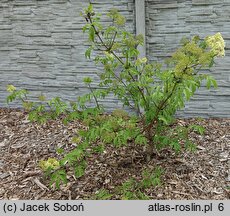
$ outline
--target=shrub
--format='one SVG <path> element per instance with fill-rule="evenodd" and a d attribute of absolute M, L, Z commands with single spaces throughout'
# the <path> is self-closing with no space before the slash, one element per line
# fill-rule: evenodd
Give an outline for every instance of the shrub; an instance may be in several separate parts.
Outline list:
<path fill-rule="evenodd" d="M 167 62 L 168 66 L 167 69 L 163 69 L 158 63 L 150 63 L 147 58 L 139 58 L 139 52 L 137 47 L 143 45 L 143 36 L 139 35 L 135 36 L 124 29 L 125 19 L 115 8 L 108 13 L 108 17 L 112 18 L 112 25 L 105 27 L 101 24 L 99 15 L 94 12 L 92 4 L 90 4 L 83 14 L 87 23 L 82 30 L 88 33 L 88 37 L 91 45 L 87 50 L 85 54 L 86 58 L 91 58 L 91 52 L 96 51 L 95 63 L 103 65 L 104 71 L 99 74 L 100 80 L 99 86 L 106 89 L 93 92 L 91 97 L 97 95 L 97 98 L 104 97 L 111 92 L 115 96 L 122 102 L 124 107 L 128 107 L 137 113 L 139 117 L 134 125 L 138 127 L 142 126 L 141 130 L 132 130 L 135 135 L 131 137 L 136 141 L 142 143 L 147 143 L 148 147 L 148 155 L 151 155 L 154 149 L 169 146 L 178 151 L 180 148 L 180 143 L 182 139 L 188 144 L 187 147 L 192 148 L 188 139 L 188 134 L 193 127 L 172 129 L 169 125 L 173 122 L 176 111 L 183 108 L 186 101 L 190 99 L 201 85 L 202 81 L 206 80 L 206 85 L 208 89 L 212 86 L 217 87 L 215 79 L 209 74 L 200 73 L 201 69 L 212 67 L 214 63 L 214 58 L 220 56 L 224 56 L 224 40 L 219 32 L 213 36 L 209 36 L 202 40 L 199 36 L 194 36 L 191 40 L 185 39 L 182 40 L 182 47 L 177 50 Z M 122 135 L 117 132 L 116 136 L 122 137 L 124 144 L 129 138 L 127 128 L 122 130 Z M 203 129 L 198 129 L 196 125 L 196 131 L 200 132 Z M 99 107 L 98 100 L 96 100 L 97 107 Z"/>
<path fill-rule="evenodd" d="M 150 62 L 146 57 L 139 58 L 139 52 L 137 47 L 143 45 L 143 35 L 135 36 L 124 29 L 125 19 L 115 8 L 108 13 L 108 17 L 112 19 L 112 24 L 105 27 L 101 24 L 99 15 L 93 9 L 92 3 L 82 14 L 86 21 L 83 31 L 87 34 L 91 44 L 85 53 L 86 58 L 91 58 L 91 52 L 95 51 L 94 63 L 102 65 L 104 70 L 99 73 L 100 81 L 96 90 L 91 87 L 92 79 L 88 77 L 83 79 L 91 92 L 80 97 L 77 102 L 73 102 L 69 105 L 57 98 L 47 101 L 43 95 L 39 97 L 40 103 L 34 103 L 27 100 L 27 90 L 18 90 L 10 84 L 7 90 L 11 93 L 7 98 L 7 103 L 19 98 L 29 113 L 29 119 L 41 122 L 65 114 L 64 124 L 78 117 L 89 129 L 80 131 L 73 140 L 78 145 L 74 150 L 67 154 L 59 161 L 58 166 L 49 166 L 45 170 L 50 161 L 41 163 L 42 167 L 51 177 L 52 182 L 56 181 L 58 188 L 61 181 L 66 182 L 64 166 L 73 166 L 76 177 L 82 176 L 87 165 L 87 156 L 91 153 L 98 153 L 103 152 L 107 145 L 111 144 L 117 147 L 132 144 L 142 145 L 146 146 L 145 151 L 146 159 L 150 161 L 154 152 L 162 148 L 169 147 L 177 152 L 181 150 L 182 144 L 186 149 L 194 150 L 195 146 L 189 139 L 189 134 L 192 130 L 203 135 L 204 129 L 199 125 L 171 127 L 177 110 L 184 109 L 185 102 L 190 100 L 204 80 L 208 89 L 212 86 L 217 87 L 217 83 L 211 75 L 200 71 L 213 66 L 215 57 L 224 56 L 224 41 L 220 33 L 202 39 L 198 36 L 194 36 L 191 40 L 183 39 L 180 47 L 167 62 L 167 68 L 163 67 L 158 63 Z M 114 110 L 110 115 L 104 114 L 104 107 L 99 101 L 111 93 L 127 107 L 133 111 L 129 114 L 123 110 Z M 86 103 L 95 101 L 95 107 L 89 107 Z M 153 184 L 150 180 L 143 180 L 143 185 Z M 107 197 L 103 190 L 99 195 Z M 148 178 L 158 179 L 152 175 Z"/>

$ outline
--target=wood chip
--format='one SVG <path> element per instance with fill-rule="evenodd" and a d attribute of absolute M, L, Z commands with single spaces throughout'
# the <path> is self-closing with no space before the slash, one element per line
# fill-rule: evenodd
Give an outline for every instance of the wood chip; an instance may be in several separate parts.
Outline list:
<path fill-rule="evenodd" d="M 40 175 L 41 173 L 41 171 L 28 171 L 25 173 L 24 174 L 22 177 L 24 179 L 28 177 L 35 176 L 36 175 Z"/>
<path fill-rule="evenodd" d="M 46 190 L 50 190 L 36 178 L 33 179 L 33 180 L 41 189 Z"/>
<path fill-rule="evenodd" d="M 197 144 L 197 149 L 200 150 L 205 150 L 205 147 L 198 145 Z"/>
<path fill-rule="evenodd" d="M 24 147 L 27 143 L 25 142 L 19 142 L 19 143 L 12 145 L 11 144 L 11 148 L 16 149 Z"/>
<path fill-rule="evenodd" d="M 1 179 L 0 184 L 0 199 L 51 199 L 55 200 L 64 199 L 91 199 L 95 194 L 95 192 L 103 188 L 112 193 L 125 182 L 130 179 L 134 179 L 138 182 L 143 179 L 142 174 L 145 169 L 154 172 L 155 167 L 162 167 L 164 171 L 162 178 L 162 185 L 142 191 L 152 199 L 219 199 L 229 199 L 230 193 L 226 183 L 230 182 L 229 167 L 229 163 L 225 160 L 229 160 L 230 145 L 229 144 L 230 119 L 206 119 L 199 121 L 196 119 L 178 119 L 174 126 L 179 125 L 186 125 L 199 124 L 206 128 L 204 137 L 194 133 L 189 134 L 192 141 L 198 145 L 198 151 L 193 153 L 188 151 L 182 151 L 176 155 L 172 150 L 165 149 L 159 152 L 147 163 L 143 154 L 143 147 L 129 143 L 129 145 L 119 148 L 115 148 L 111 145 L 107 145 L 104 154 L 92 154 L 87 157 L 87 166 L 85 175 L 79 178 L 73 177 L 74 172 L 72 168 L 67 167 L 67 175 L 70 181 L 67 186 L 61 186 L 60 190 L 49 189 L 49 179 L 44 178 L 44 174 L 38 168 L 38 162 L 50 158 L 60 158 L 62 155 L 57 155 L 56 151 L 49 151 L 48 146 L 52 146 L 56 149 L 62 147 L 66 153 L 76 148 L 71 143 L 71 139 L 80 129 L 87 129 L 77 119 L 67 125 L 63 125 L 61 119 L 52 120 L 45 124 L 28 123 L 28 114 L 19 110 L 0 108 L 0 146 L 1 161 L 5 162 L 0 167 L 0 174 L 8 173 L 8 177 Z M 119 162 L 127 160 L 127 155 L 131 155 L 130 166 L 118 166 Z M 121 199 L 120 195 L 116 194 L 111 199 Z M 12 145 L 6 148 L 8 144 Z"/>
<path fill-rule="evenodd" d="M 182 192 L 178 191 L 172 191 L 172 193 L 183 195 L 188 196 L 190 195 L 187 193 Z"/>

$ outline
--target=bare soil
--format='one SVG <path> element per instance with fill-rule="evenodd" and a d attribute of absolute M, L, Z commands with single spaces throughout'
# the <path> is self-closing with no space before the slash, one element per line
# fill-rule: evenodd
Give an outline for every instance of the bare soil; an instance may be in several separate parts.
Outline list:
<path fill-rule="evenodd" d="M 43 173 L 38 166 L 38 161 L 53 157 L 61 157 L 56 153 L 56 149 L 61 147 L 69 151 L 75 147 L 71 139 L 83 125 L 78 121 L 72 122 L 66 126 L 62 124 L 61 120 L 50 121 L 42 125 L 35 123 L 30 123 L 27 118 L 27 113 L 16 109 L 0 109 L 0 199 L 16 200 L 21 199 L 31 200 L 40 199 L 54 199 L 58 200 L 67 199 L 93 199 L 100 189 L 106 189 L 113 193 L 114 188 L 131 178 L 140 181 L 142 171 L 146 169 L 153 170 L 158 166 L 162 167 L 164 170 L 162 177 L 162 185 L 145 190 L 144 193 L 152 199 L 230 199 L 230 119 L 178 119 L 176 123 L 184 125 L 195 123 L 204 126 L 206 129 L 205 135 L 201 136 L 194 133 L 190 136 L 198 145 L 196 152 L 182 152 L 178 154 L 166 149 L 161 151 L 148 163 L 144 160 L 144 156 L 138 148 L 136 149 L 131 146 L 117 149 L 109 145 L 103 154 L 94 154 L 89 157 L 88 164 L 85 175 L 77 179 L 70 173 L 68 174 L 69 184 L 61 186 L 60 191 L 49 186 L 49 181 L 45 178 Z M 120 196 L 114 195 L 111 199 L 120 199 Z"/>

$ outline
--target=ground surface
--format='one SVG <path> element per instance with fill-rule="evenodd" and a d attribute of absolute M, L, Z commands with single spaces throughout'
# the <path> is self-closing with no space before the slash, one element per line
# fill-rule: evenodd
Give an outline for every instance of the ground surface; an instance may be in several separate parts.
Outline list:
<path fill-rule="evenodd" d="M 162 185 L 143 191 L 152 199 L 230 199 L 230 119 L 214 119 L 204 120 L 200 119 L 178 120 L 178 124 L 198 123 L 206 128 L 205 136 L 201 136 L 194 134 L 191 135 L 198 145 L 198 149 L 195 153 L 187 152 L 176 155 L 170 151 L 164 150 L 150 162 L 146 163 L 140 153 L 130 148 L 116 149 L 108 147 L 105 153 L 101 154 L 95 154 L 89 158 L 86 174 L 82 177 L 74 180 L 72 175 L 67 176 L 71 180 L 66 186 L 62 186 L 60 190 L 55 190 L 49 187 L 49 183 L 38 166 L 39 160 L 57 156 L 55 149 L 61 147 L 68 149 L 75 148 L 71 142 L 71 138 L 82 125 L 76 121 L 66 126 L 59 121 L 52 121 L 43 125 L 28 122 L 26 113 L 18 110 L 11 109 L 0 109 L 0 199 L 92 199 L 99 189 L 105 188 L 112 192 L 114 187 L 118 186 L 131 177 L 137 180 L 141 178 L 141 172 L 146 168 L 151 169 L 157 166 L 161 166 L 164 170 L 162 178 Z M 134 163 L 131 163 L 131 153 L 135 158 Z M 112 199 L 119 199 L 115 195 Z"/>

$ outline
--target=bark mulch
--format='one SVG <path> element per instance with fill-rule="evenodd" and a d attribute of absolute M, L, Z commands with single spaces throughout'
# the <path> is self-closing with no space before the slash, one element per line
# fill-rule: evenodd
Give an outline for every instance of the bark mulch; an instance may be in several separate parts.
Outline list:
<path fill-rule="evenodd" d="M 61 147 L 66 149 L 67 151 L 74 148 L 71 138 L 76 134 L 78 129 L 83 127 L 80 122 L 74 121 L 66 126 L 62 124 L 61 120 L 50 121 L 46 124 L 40 125 L 36 123 L 30 123 L 25 112 L 15 109 L 0 109 L 0 199 L 8 199 L 13 200 L 24 199 L 28 200 L 41 199 L 54 199 L 58 200 L 67 199 L 92 199 L 99 190 L 103 188 L 112 191 L 124 182 L 131 178 L 140 180 L 142 171 L 146 169 L 152 170 L 159 165 L 165 170 L 162 176 L 162 185 L 148 189 L 144 192 L 152 199 L 230 199 L 230 119 L 178 119 L 176 124 L 185 124 L 196 123 L 205 127 L 206 131 L 204 135 L 191 134 L 191 138 L 199 145 L 195 153 L 189 152 L 183 152 L 176 154 L 167 149 L 163 150 L 150 161 L 146 163 L 141 153 L 132 147 L 120 148 L 112 148 L 110 145 L 103 154 L 94 154 L 89 159 L 85 175 L 76 180 L 73 175 L 68 174 L 69 184 L 62 186 L 59 191 L 49 186 L 49 182 L 37 165 L 39 161 L 51 157 L 57 157 L 56 149 Z M 119 199 L 113 195 L 112 199 Z"/>

